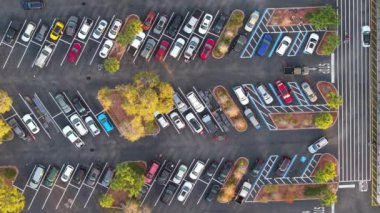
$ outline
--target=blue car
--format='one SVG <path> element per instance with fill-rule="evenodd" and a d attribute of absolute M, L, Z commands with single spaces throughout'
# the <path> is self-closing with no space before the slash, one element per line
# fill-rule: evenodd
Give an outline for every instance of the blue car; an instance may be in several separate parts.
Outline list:
<path fill-rule="evenodd" d="M 264 37 L 260 46 L 256 53 L 260 56 L 264 56 L 266 52 L 269 48 L 269 45 L 270 47 L 272 41 L 272 37 L 268 34 L 267 33 Z"/>
<path fill-rule="evenodd" d="M 107 132 L 111 132 L 114 128 L 114 127 L 111 123 L 109 119 L 105 113 L 102 113 L 98 115 L 97 118 L 98 120 Z"/>

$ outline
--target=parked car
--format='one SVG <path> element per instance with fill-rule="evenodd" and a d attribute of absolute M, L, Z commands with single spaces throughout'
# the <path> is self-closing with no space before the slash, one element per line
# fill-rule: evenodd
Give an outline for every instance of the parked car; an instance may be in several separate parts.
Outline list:
<path fill-rule="evenodd" d="M 92 36 L 94 39 L 98 39 L 102 36 L 106 29 L 108 25 L 108 22 L 106 20 L 102 19 L 97 25 L 92 35 Z"/>
<path fill-rule="evenodd" d="M 164 167 L 161 171 L 156 180 L 159 185 L 165 185 L 169 179 L 171 174 L 173 171 L 175 166 L 173 162 L 169 161 L 167 161 L 164 166 Z"/>
<path fill-rule="evenodd" d="M 34 64 L 36 66 L 42 69 L 42 67 L 43 69 L 46 63 L 49 58 L 49 57 L 53 51 L 52 47 L 48 46 L 50 45 L 45 45 L 41 51 Z"/>
<path fill-rule="evenodd" d="M 283 176 L 289 167 L 291 162 L 291 158 L 287 156 L 283 156 L 283 157 L 280 162 L 277 170 L 276 173 L 279 176 Z"/>
<path fill-rule="evenodd" d="M 174 93 L 173 99 L 175 104 L 177 108 L 181 113 L 185 112 L 188 108 L 189 107 L 185 104 L 177 93 Z"/>
<path fill-rule="evenodd" d="M 202 21 L 198 30 L 200 34 L 205 35 L 209 28 L 210 28 L 213 18 L 212 14 L 206 13 L 202 20 Z"/>
<path fill-rule="evenodd" d="M 149 10 L 145 19 L 143 23 L 143 30 L 146 31 L 150 29 L 154 21 L 156 14 L 154 11 L 150 10 Z"/>
<path fill-rule="evenodd" d="M 191 112 L 189 112 L 185 117 L 188 122 L 189 122 L 190 126 L 193 130 L 195 132 L 199 134 L 203 134 L 203 128 L 202 126 L 199 122 L 195 117 L 193 113 Z"/>
<path fill-rule="evenodd" d="M 183 38 L 177 38 L 177 39 L 174 44 L 170 52 L 170 56 L 174 57 L 172 58 L 177 58 L 184 46 L 186 42 L 185 41 Z"/>
<path fill-rule="evenodd" d="M 74 16 L 70 16 L 67 22 L 66 29 L 65 31 L 66 35 L 70 36 L 74 36 L 75 33 L 77 28 L 78 22 L 79 21 L 78 17 Z"/>
<path fill-rule="evenodd" d="M 187 181 L 185 181 L 185 182 L 180 190 L 178 194 L 178 198 L 177 196 L 178 201 L 182 202 L 185 201 L 192 189 L 193 185 L 191 182 Z"/>
<path fill-rule="evenodd" d="M 32 133 L 33 134 L 37 134 L 40 130 L 38 126 L 34 120 L 31 116 L 30 114 L 25 114 L 22 118 L 23 122 L 25 123 L 27 127 Z"/>
<path fill-rule="evenodd" d="M 244 111 L 244 114 L 255 128 L 258 129 L 262 128 L 261 127 L 261 126 L 255 115 L 251 109 L 247 107 Z"/>
<path fill-rule="evenodd" d="M 268 50 L 270 46 L 272 41 L 272 37 L 268 34 L 265 34 L 259 48 L 256 52 L 259 56 L 263 56 L 265 55 L 267 50 Z"/>
<path fill-rule="evenodd" d="M 286 85 L 280 80 L 279 80 L 275 82 L 277 89 L 281 97 L 286 104 L 289 104 L 293 102 L 293 97 L 290 93 Z"/>
<path fill-rule="evenodd" d="M 72 110 L 69 104 L 68 105 L 65 98 L 62 94 L 58 94 L 55 96 L 55 100 L 60 108 L 65 114 L 69 114 L 71 111 Z"/>
<path fill-rule="evenodd" d="M 247 198 L 249 194 L 252 187 L 252 184 L 247 181 L 244 181 L 235 199 L 236 202 L 240 204 L 242 204 L 244 200 L 245 199 Z"/>
<path fill-rule="evenodd" d="M 71 176 L 74 171 L 74 167 L 70 165 L 66 165 L 66 166 L 61 176 L 61 181 L 64 182 L 68 182 Z"/>
<path fill-rule="evenodd" d="M 169 24 L 166 31 L 169 36 L 174 37 L 175 37 L 177 32 L 180 27 L 183 20 L 182 16 L 180 15 L 175 15 L 171 22 Z"/>
<path fill-rule="evenodd" d="M 96 182 L 100 175 L 100 170 L 97 166 L 93 166 L 85 181 L 86 184 L 90 186 L 94 186 Z"/>
<path fill-rule="evenodd" d="M 361 31 L 362 37 L 361 35 L 362 39 L 362 47 L 366 47 L 364 48 L 370 47 L 370 26 L 362 26 Z"/>
<path fill-rule="evenodd" d="M 178 129 L 182 129 L 185 128 L 185 124 L 177 112 L 172 112 L 170 115 L 170 117 Z"/>
<path fill-rule="evenodd" d="M 274 100 L 272 96 L 268 91 L 265 85 L 260 83 L 259 83 L 257 87 L 258 94 L 261 96 L 265 103 L 265 104 L 269 105 L 269 104 L 273 103 Z"/>
<path fill-rule="evenodd" d="M 30 21 L 27 25 L 21 37 L 21 40 L 25 42 L 29 42 L 29 41 L 33 34 L 36 28 L 36 24 L 35 23 Z"/>
<path fill-rule="evenodd" d="M 169 205 L 170 202 L 174 196 L 176 191 L 177 187 L 175 184 L 171 183 L 169 183 L 165 189 L 163 193 L 163 195 L 162 195 L 160 200 L 164 203 L 168 205 Z"/>
<path fill-rule="evenodd" d="M 219 181 L 219 182 L 224 183 L 233 166 L 233 162 L 229 160 L 228 160 L 226 161 L 225 161 L 216 179 Z"/>
<path fill-rule="evenodd" d="M 45 179 L 43 183 L 44 186 L 49 187 L 49 188 L 53 186 L 56 179 L 58 175 L 59 171 L 55 166 L 52 166 L 48 172 Z"/>
<path fill-rule="evenodd" d="M 235 39 L 235 41 L 234 41 L 232 49 L 236 52 L 241 52 L 246 44 L 247 42 L 247 37 L 243 35 L 238 35 Z"/>
<path fill-rule="evenodd" d="M 64 26 L 65 26 L 63 22 L 59 21 L 57 21 L 54 26 L 51 32 L 50 33 L 50 38 L 52 41 L 56 41 L 60 38 L 63 33 Z"/>
<path fill-rule="evenodd" d="M 128 51 L 134 53 L 131 55 L 135 56 L 137 53 L 139 48 L 144 40 L 146 36 L 147 35 L 143 32 L 141 32 L 136 35 L 131 43 L 130 47 L 132 50 Z"/>
<path fill-rule="evenodd" d="M 35 35 L 35 39 L 40 42 L 42 42 L 44 40 L 46 32 L 47 32 L 48 28 L 46 25 L 42 24 L 39 30 Z"/>
<path fill-rule="evenodd" d="M 319 139 L 311 145 L 308 147 L 308 151 L 313 154 L 315 153 L 327 145 L 328 145 L 328 140 L 324 137 L 322 137 Z"/>
<path fill-rule="evenodd" d="M 21 3 L 22 8 L 25 10 L 37 10 L 42 9 L 44 8 L 44 4 L 43 0 L 22 0 Z"/>
<path fill-rule="evenodd" d="M 197 37 L 196 36 L 192 36 L 192 38 L 191 38 L 189 43 L 184 53 L 185 62 L 189 62 L 193 56 L 200 42 L 200 39 Z"/>
<path fill-rule="evenodd" d="M 102 113 L 98 115 L 97 118 L 101 125 L 102 125 L 106 132 L 111 132 L 114 128 L 114 127 L 105 113 Z"/>
<path fill-rule="evenodd" d="M 153 51 L 156 44 L 156 41 L 154 39 L 150 38 L 148 38 L 143 49 L 140 54 L 144 59 L 148 60 L 148 59 Z"/>
<path fill-rule="evenodd" d="M 34 171 L 31 178 L 29 182 L 29 186 L 33 189 L 37 189 L 45 173 L 45 168 L 44 166 L 39 164 Z"/>
<path fill-rule="evenodd" d="M 222 30 L 227 20 L 227 16 L 224 14 L 222 13 L 221 12 L 215 22 L 214 27 L 213 25 L 212 31 L 217 34 L 221 33 Z"/>
<path fill-rule="evenodd" d="M 208 192 L 205 198 L 208 202 L 210 202 L 214 201 L 217 196 L 218 195 L 221 188 L 218 184 L 213 184 L 211 187 L 211 188 Z"/>
<path fill-rule="evenodd" d="M 284 36 L 277 48 L 276 51 L 276 52 L 279 56 L 283 56 L 286 52 L 290 45 L 292 41 L 292 39 L 288 36 Z"/>
<path fill-rule="evenodd" d="M 74 131 L 68 124 L 67 126 L 65 126 L 62 130 L 63 135 L 72 143 L 78 148 L 81 148 L 84 144 L 84 143 Z"/>
<path fill-rule="evenodd" d="M 103 45 L 100 50 L 99 55 L 102 58 L 107 58 L 109 54 L 113 47 L 114 43 L 113 41 L 109 39 L 105 39 L 105 41 Z"/>
<path fill-rule="evenodd" d="M 216 171 L 218 167 L 218 163 L 214 161 L 212 161 L 212 162 L 208 164 L 205 171 L 204 176 L 205 181 L 210 181 Z"/>
<path fill-rule="evenodd" d="M 94 136 L 99 135 L 100 133 L 100 131 L 97 125 L 94 120 L 91 116 L 87 116 L 86 118 L 85 116 L 84 122 L 85 122 L 87 127 Z"/>
<path fill-rule="evenodd" d="M 159 48 L 155 55 L 155 59 L 158 61 L 162 61 L 170 45 L 168 41 L 164 40 L 163 39 L 160 43 Z"/>
<path fill-rule="evenodd" d="M 199 178 L 203 171 L 205 167 L 205 165 L 202 161 L 198 160 L 195 165 L 192 169 L 189 175 L 190 179 L 195 180 Z"/>
<path fill-rule="evenodd" d="M 84 105 L 80 97 L 78 96 L 73 99 L 73 104 L 75 108 L 81 116 L 86 116 L 88 113 L 87 109 Z"/>
<path fill-rule="evenodd" d="M 19 24 L 11 24 L 6 32 L 6 33 L 3 39 L 4 42 L 10 45 L 12 45 L 17 37 L 20 29 L 19 30 L 20 26 Z"/>
<path fill-rule="evenodd" d="M 20 139 L 24 140 L 28 140 L 28 136 L 27 138 L 26 134 L 24 130 L 21 126 L 17 121 L 15 118 L 13 118 L 8 121 L 8 122 L 10 126 L 11 126 L 13 131 Z"/>
<path fill-rule="evenodd" d="M 203 105 L 195 94 L 194 92 L 191 92 L 186 95 L 186 96 L 190 103 L 193 107 L 196 112 L 199 113 L 203 112 L 205 108 L 204 105 Z"/>
<path fill-rule="evenodd" d="M 304 54 L 309 54 L 309 55 L 313 54 L 314 51 L 316 47 L 319 40 L 319 35 L 315 33 L 311 33 L 311 34 L 306 45 L 304 50 Z"/>
<path fill-rule="evenodd" d="M 155 176 L 159 169 L 160 165 L 157 161 L 153 161 L 148 170 L 144 178 L 144 182 L 148 184 L 150 184 L 153 180 L 154 176 Z"/>
<path fill-rule="evenodd" d="M 81 184 L 86 174 L 86 168 L 82 167 L 84 166 L 79 166 L 77 170 L 75 172 L 73 176 L 72 181 L 74 184 L 79 185 Z"/>
<path fill-rule="evenodd" d="M 77 59 L 81 51 L 81 44 L 79 42 L 75 42 L 70 49 L 70 51 L 68 53 L 66 58 L 68 62 L 72 63 L 76 62 Z"/>
<path fill-rule="evenodd" d="M 244 28 L 246 32 L 251 32 L 256 24 L 259 18 L 259 16 L 260 16 L 258 11 L 254 11 L 250 16 Z"/>
<path fill-rule="evenodd" d="M 70 121 L 74 127 L 81 136 L 85 136 L 88 132 L 88 131 L 84 124 L 77 114 L 74 114 L 70 116 Z"/>
<path fill-rule="evenodd" d="M 206 60 L 209 56 L 211 53 L 214 47 L 215 43 L 216 42 L 212 39 L 211 38 L 207 39 L 203 46 L 202 50 L 200 51 L 199 56 L 202 60 Z"/>
<path fill-rule="evenodd" d="M 168 121 L 160 112 L 156 111 L 155 113 L 154 111 L 154 116 L 159 124 L 160 124 L 162 128 L 166 128 L 170 126 L 170 123 Z"/>
<path fill-rule="evenodd" d="M 264 162 L 258 158 L 257 158 L 254 163 L 252 169 L 251 173 L 250 173 L 253 177 L 257 177 L 259 174 L 261 170 L 265 164 L 265 162 Z"/>
<path fill-rule="evenodd" d="M 114 175 L 114 173 L 113 168 L 109 167 L 108 167 L 102 180 L 101 183 L 102 186 L 107 187 L 109 186 Z"/>
<path fill-rule="evenodd" d="M 177 184 L 181 184 L 180 183 L 183 179 L 184 178 L 186 173 L 188 169 L 188 167 L 186 165 L 182 164 L 181 164 L 178 169 L 174 177 L 173 178 L 173 182 Z"/>
<path fill-rule="evenodd" d="M 313 103 L 317 101 L 317 97 L 315 93 L 312 89 L 310 85 L 306 82 L 303 82 L 301 85 L 301 87 L 304 92 L 307 96 L 310 101 L 311 102 Z"/>
<path fill-rule="evenodd" d="M 122 21 L 119 19 L 115 19 L 112 24 L 109 30 L 108 35 L 109 38 L 115 40 L 120 30 L 122 25 Z"/>
<path fill-rule="evenodd" d="M 79 39 L 85 40 L 92 27 L 94 22 L 93 20 L 89 18 L 85 18 L 85 19 L 79 31 L 78 36 Z"/>
<path fill-rule="evenodd" d="M 184 25 L 183 31 L 188 34 L 191 34 L 194 30 L 202 14 L 202 11 L 198 9 L 195 9 L 192 14 L 189 20 L 185 26 Z"/>
<path fill-rule="evenodd" d="M 233 88 L 234 91 L 240 103 L 244 106 L 249 104 L 249 100 L 246 94 L 245 93 L 245 92 L 241 86 L 237 86 Z"/>
<path fill-rule="evenodd" d="M 167 17 L 165 16 L 160 16 L 158 23 L 156 24 L 153 30 L 153 33 L 158 34 L 158 35 L 162 33 L 160 32 L 162 32 L 167 21 Z"/>
<path fill-rule="evenodd" d="M 203 114 L 202 120 L 205 125 L 211 134 L 212 133 L 213 133 L 217 131 L 218 129 L 218 128 L 215 123 L 212 119 L 210 115 L 209 114 L 205 114 L 204 116 Z"/>

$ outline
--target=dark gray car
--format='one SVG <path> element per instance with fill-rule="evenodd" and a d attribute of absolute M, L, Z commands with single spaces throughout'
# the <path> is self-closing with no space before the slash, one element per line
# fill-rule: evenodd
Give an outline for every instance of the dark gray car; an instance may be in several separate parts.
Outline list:
<path fill-rule="evenodd" d="M 148 59 L 153 51 L 156 44 L 156 41 L 150 38 L 149 38 L 146 43 L 142 51 L 141 52 L 141 56 L 146 59 Z"/>
<path fill-rule="evenodd" d="M 70 16 L 70 18 L 68 20 L 66 27 L 66 35 L 72 36 L 74 35 L 78 24 L 78 19 L 79 21 L 78 17 L 74 16 Z"/>
<path fill-rule="evenodd" d="M 25 132 L 16 120 L 17 119 L 14 118 L 10 119 L 8 123 L 9 123 L 9 124 L 12 128 L 15 133 L 19 138 L 23 140 L 27 140 L 26 134 Z"/>
<path fill-rule="evenodd" d="M 101 182 L 101 186 L 102 185 L 106 187 L 108 187 L 109 186 L 114 174 L 113 170 L 112 168 L 108 168 Z"/>
<path fill-rule="evenodd" d="M 234 44 L 233 50 L 237 52 L 241 52 L 243 49 L 247 41 L 247 37 L 243 35 L 238 35 L 238 36 L 235 41 Z"/>
<path fill-rule="evenodd" d="M 38 32 L 37 34 L 36 32 L 35 38 L 37 41 L 42 42 L 44 39 L 46 33 L 48 29 L 46 25 L 42 24 Z"/>
<path fill-rule="evenodd" d="M 85 183 L 90 186 L 94 186 L 100 174 L 100 169 L 95 166 L 91 169 L 91 170 L 87 178 L 86 179 Z"/>
<path fill-rule="evenodd" d="M 71 107 L 67 104 L 65 99 L 63 95 L 61 94 L 59 94 L 55 96 L 55 99 L 59 106 L 62 110 L 63 112 L 67 114 L 71 112 Z"/>

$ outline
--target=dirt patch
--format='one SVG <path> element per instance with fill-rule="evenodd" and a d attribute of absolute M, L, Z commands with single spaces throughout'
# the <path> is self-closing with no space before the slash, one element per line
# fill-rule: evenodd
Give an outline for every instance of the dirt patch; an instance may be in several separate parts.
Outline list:
<path fill-rule="evenodd" d="M 125 205 L 126 201 L 128 197 L 128 196 L 127 192 L 123 191 L 109 189 L 107 193 L 108 193 L 109 197 L 110 195 L 114 200 L 114 201 L 111 208 L 123 208 Z"/>
<path fill-rule="evenodd" d="M 317 129 L 313 122 L 313 117 L 322 112 L 298 112 L 296 113 L 272 113 L 271 112 L 270 117 L 278 129 L 282 130 L 309 129 Z M 334 125 L 336 121 L 338 116 L 336 111 L 332 111 L 334 112 L 329 112 L 333 117 L 334 123 L 330 126 Z"/>
<path fill-rule="evenodd" d="M 13 184 L 18 175 L 19 172 L 17 167 L 13 166 L 0 166 L 0 177 L 3 178 L 5 184 L 10 185 L 8 186 L 13 186 Z"/>
<path fill-rule="evenodd" d="M 335 168 L 337 176 L 338 177 L 335 177 L 334 181 L 338 181 L 339 175 L 339 170 L 338 166 L 339 164 L 337 159 L 332 155 L 328 153 L 326 153 L 322 155 L 313 171 L 311 175 L 313 177 L 317 171 L 325 167 L 327 164 L 332 162 L 335 163 L 336 167 Z"/>
<path fill-rule="evenodd" d="M 272 26 L 270 25 L 277 26 L 282 26 L 284 27 L 298 25 L 303 25 L 310 24 L 309 20 L 306 18 L 306 14 L 311 13 L 313 13 L 318 11 L 321 9 L 318 7 L 306 7 L 304 8 L 285 8 L 275 9 L 275 10 L 268 23 L 267 22 L 267 26 Z"/>
<path fill-rule="evenodd" d="M 336 93 L 338 93 L 336 88 L 332 83 L 324 81 L 320 81 L 318 82 L 317 83 L 317 87 L 325 102 L 326 102 L 327 104 L 328 100 L 327 94 L 332 93 L 338 94 Z"/>

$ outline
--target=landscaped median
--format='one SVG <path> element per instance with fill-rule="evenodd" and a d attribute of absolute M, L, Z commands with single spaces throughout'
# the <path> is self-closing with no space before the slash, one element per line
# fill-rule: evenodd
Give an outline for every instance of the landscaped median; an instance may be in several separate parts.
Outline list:
<path fill-rule="evenodd" d="M 18 170 L 16 167 L 10 166 L 1 166 L 0 169 L 0 206 L 1 212 L 20 212 L 24 209 L 25 203 L 25 198 L 22 192 L 21 192 L 16 188 L 13 186 L 13 182 L 14 182 L 18 174 Z"/>
<path fill-rule="evenodd" d="M 338 32 L 325 32 L 317 48 L 316 52 L 318 55 L 327 56 L 331 55 L 335 50 L 337 47 L 341 42 L 341 41 L 337 33 Z"/>

